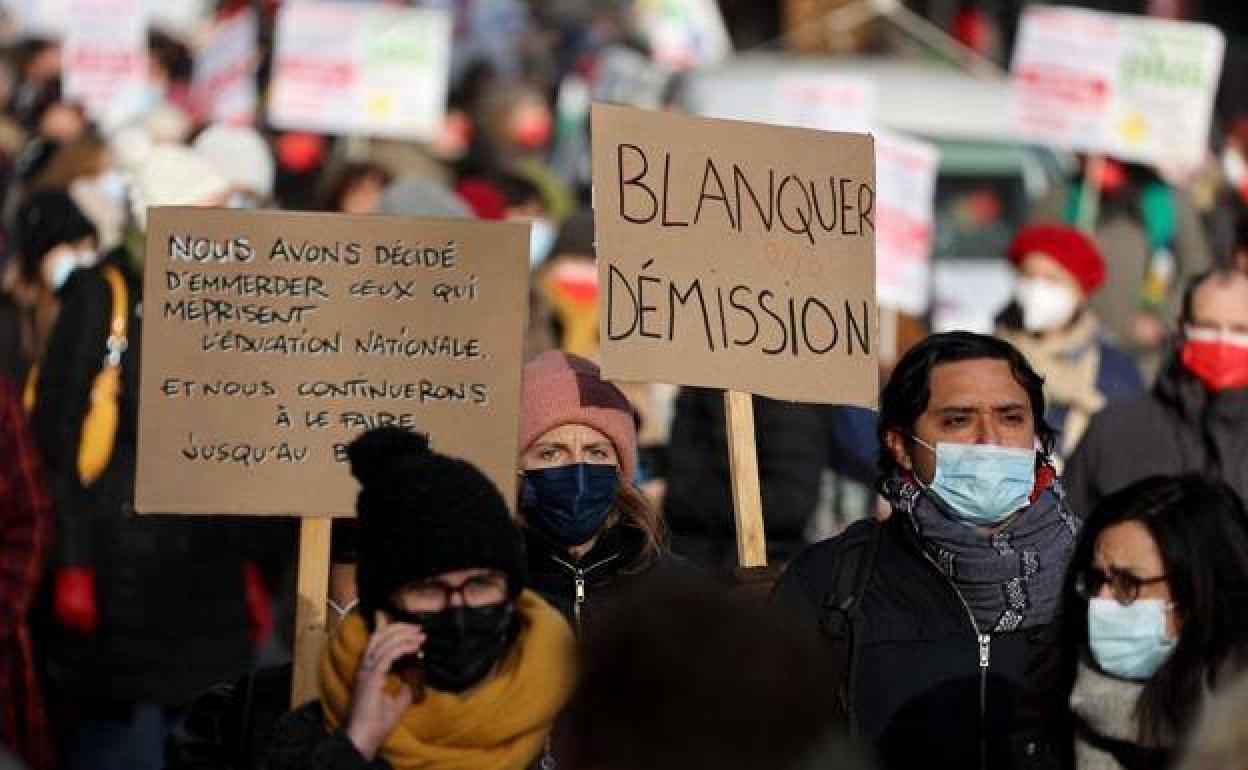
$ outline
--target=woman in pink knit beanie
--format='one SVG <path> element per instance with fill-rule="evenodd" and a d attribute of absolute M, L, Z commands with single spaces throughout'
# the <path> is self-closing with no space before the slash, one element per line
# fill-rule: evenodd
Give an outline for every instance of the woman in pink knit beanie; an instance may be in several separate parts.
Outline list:
<path fill-rule="evenodd" d="M 520 509 L 528 546 L 531 585 L 579 628 L 586 613 L 603 600 L 625 588 L 636 576 L 677 563 L 665 548 L 666 535 L 659 512 L 633 484 L 637 463 L 637 414 L 622 392 L 613 384 L 602 379 L 597 365 L 578 356 L 553 350 L 533 358 L 523 372 L 519 465 L 522 479 Z"/>

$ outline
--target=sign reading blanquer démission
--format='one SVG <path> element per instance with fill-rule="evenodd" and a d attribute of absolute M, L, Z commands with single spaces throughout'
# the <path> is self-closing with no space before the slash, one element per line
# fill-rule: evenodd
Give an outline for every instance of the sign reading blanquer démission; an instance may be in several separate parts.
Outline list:
<path fill-rule="evenodd" d="M 159 207 L 150 211 L 146 258 L 136 509 L 149 513 L 342 514 L 353 512 L 357 488 L 346 465 L 345 446 L 365 429 L 396 424 L 427 434 L 436 450 L 474 461 L 509 499 L 513 498 L 523 337 L 527 319 L 528 233 L 523 225 L 464 221 Z"/>
<path fill-rule="evenodd" d="M 875 172 L 873 138 L 864 134 L 838 133 L 699 118 L 595 104 L 592 119 L 596 251 L 600 265 L 602 362 L 605 376 L 622 381 L 651 381 L 743 391 L 782 399 L 873 407 L 878 403 L 877 316 L 875 289 Z"/>

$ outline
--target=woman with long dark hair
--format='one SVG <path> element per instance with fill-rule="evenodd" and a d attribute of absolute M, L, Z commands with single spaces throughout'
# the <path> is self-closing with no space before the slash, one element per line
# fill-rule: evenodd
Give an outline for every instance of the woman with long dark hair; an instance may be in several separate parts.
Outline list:
<path fill-rule="evenodd" d="M 1057 712 L 1052 724 L 1065 724 L 1074 734 L 1055 736 L 1061 749 L 1073 744 L 1074 752 L 1056 751 L 1053 758 L 1080 770 L 1166 768 L 1200 712 L 1208 693 L 1219 691 L 1248 658 L 1248 515 L 1235 493 L 1224 484 L 1193 475 L 1146 478 L 1106 498 L 1087 519 L 1066 578 L 1050 692 L 1064 701 L 1050 704 Z"/>

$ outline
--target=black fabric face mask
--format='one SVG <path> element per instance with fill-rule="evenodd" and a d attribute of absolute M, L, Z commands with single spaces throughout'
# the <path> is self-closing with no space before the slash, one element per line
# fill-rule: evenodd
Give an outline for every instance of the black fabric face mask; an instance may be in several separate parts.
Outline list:
<path fill-rule="evenodd" d="M 395 670 L 423 664 L 426 684 L 434 689 L 457 694 L 467 691 L 486 678 L 514 640 L 519 630 L 519 623 L 512 600 L 481 607 L 449 606 L 438 612 L 408 612 L 392 607 L 387 612 L 398 622 L 420 626 L 427 635 L 422 657 L 404 656 L 395 663 Z"/>

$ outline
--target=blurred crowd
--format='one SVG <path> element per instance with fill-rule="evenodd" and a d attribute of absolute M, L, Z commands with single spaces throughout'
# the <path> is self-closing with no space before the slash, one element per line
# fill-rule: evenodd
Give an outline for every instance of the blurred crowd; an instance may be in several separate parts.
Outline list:
<path fill-rule="evenodd" d="M 1248 513 L 1248 98 L 1243 93 L 1245 31 L 1228 27 L 1228 59 L 1205 163 L 1182 174 L 1104 158 L 1063 155 L 1059 188 L 1007 226 L 1006 249 L 990 258 L 1010 270 L 1010 296 L 987 329 L 933 329 L 932 317 L 902 317 L 878 411 L 753 399 L 769 572 L 739 572 L 727 428 L 721 391 L 604 381 L 597 370 L 599 293 L 590 192 L 588 109 L 593 99 L 678 108 L 684 75 L 658 62 L 624 2 L 452 2 L 457 27 L 446 118 L 430 143 L 273 130 L 262 121 L 211 122 L 191 94 L 196 40 L 153 28 L 143 108 L 120 124 L 103 125 L 62 94 L 62 49 L 55 40 L 20 37 L 0 57 L 0 768 L 442 768 L 458 770 L 717 768 L 1248 768 Z M 133 501 L 146 209 L 169 205 L 510 220 L 530 225 L 531 287 L 521 416 L 519 516 L 478 469 L 397 428 L 366 433 L 350 448 L 351 471 L 362 486 L 355 520 L 334 525 L 330 591 L 331 638 L 319 668 L 319 698 L 289 710 L 298 523 L 284 519 L 134 514 Z M 962 46 L 1003 57 L 1020 3 L 916 3 Z M 737 45 L 774 53 L 789 47 L 785 29 L 803 3 L 720 3 Z M 268 77 L 276 3 L 260 3 L 259 85 Z M 1173 2 L 1114 9 L 1209 18 L 1201 4 Z M 221 20 L 252 6 L 228 1 L 215 11 Z"/>

